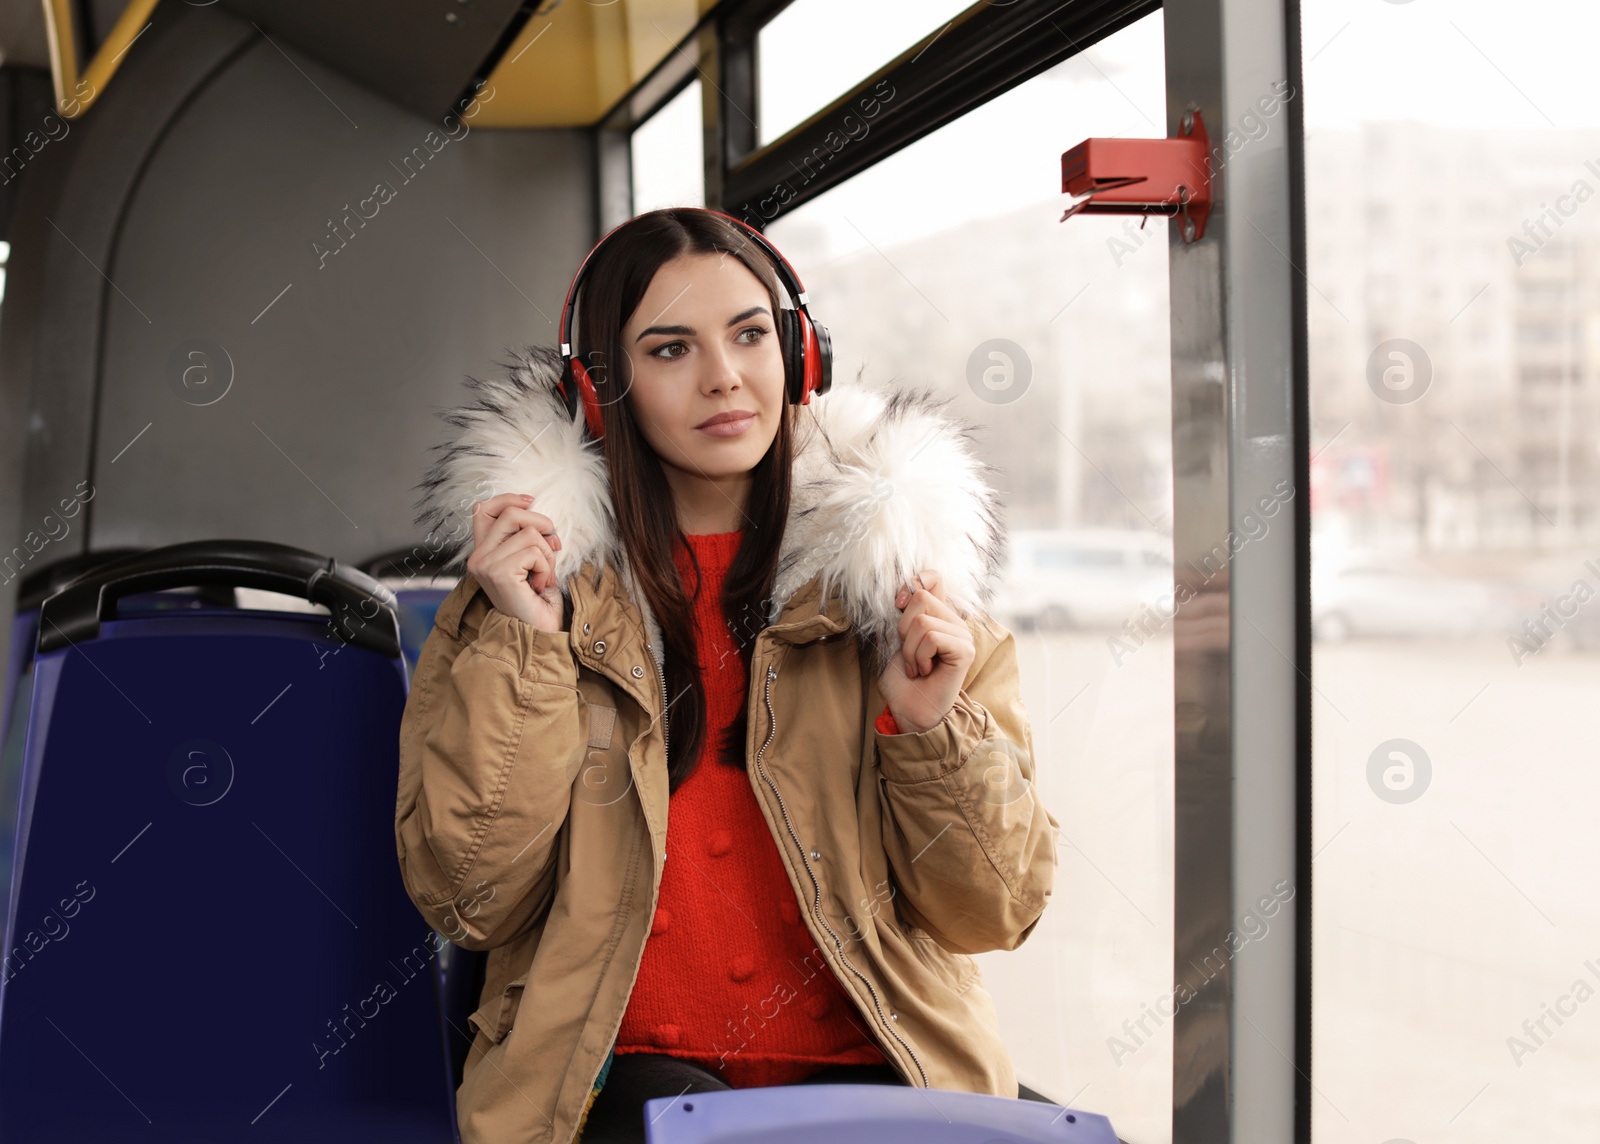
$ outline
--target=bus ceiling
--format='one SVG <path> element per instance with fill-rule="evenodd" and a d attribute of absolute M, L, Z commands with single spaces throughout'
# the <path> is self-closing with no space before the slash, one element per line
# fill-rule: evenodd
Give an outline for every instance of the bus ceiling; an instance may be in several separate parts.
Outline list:
<path fill-rule="evenodd" d="M 408 109 L 432 119 L 458 112 L 485 88 L 495 94 L 478 105 L 473 126 L 516 128 L 584 126 L 595 124 L 673 52 L 701 22 L 715 0 L 678 0 L 668 3 L 625 0 L 601 6 L 552 0 L 453 0 L 448 4 L 353 0 L 332 6 L 317 0 L 186 0 L 190 9 L 216 6 L 253 25 L 276 44 L 300 50 Z M 0 48 L 7 63 L 50 68 L 57 111 L 70 120 L 85 114 L 112 79 L 131 46 L 178 1 L 132 0 L 120 6 L 113 0 L 82 4 L 67 0 L 0 0 Z"/>

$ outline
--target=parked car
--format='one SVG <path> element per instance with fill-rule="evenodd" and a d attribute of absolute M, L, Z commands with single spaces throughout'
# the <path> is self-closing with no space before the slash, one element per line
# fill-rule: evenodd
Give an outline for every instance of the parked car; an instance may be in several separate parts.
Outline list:
<path fill-rule="evenodd" d="M 1076 530 L 1019 530 L 1011 535 L 1011 559 L 993 607 L 994 615 L 1015 630 L 1078 628 L 1116 628 L 1137 615 L 1143 605 L 1171 595 L 1172 585 L 1171 540 L 1158 534 L 1107 529 Z"/>
<path fill-rule="evenodd" d="M 1312 619 L 1315 636 L 1321 640 L 1336 641 L 1355 636 L 1440 636 L 1453 637 L 1516 632 L 1526 615 L 1537 609 L 1537 598 L 1526 589 L 1488 579 L 1469 578 L 1440 572 L 1412 554 L 1377 550 L 1345 550 L 1333 555 L 1314 557 L 1312 571 Z"/>

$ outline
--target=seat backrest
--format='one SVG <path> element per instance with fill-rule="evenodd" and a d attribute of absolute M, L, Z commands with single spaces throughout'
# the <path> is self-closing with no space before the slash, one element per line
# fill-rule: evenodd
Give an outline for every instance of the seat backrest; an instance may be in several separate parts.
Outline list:
<path fill-rule="evenodd" d="M 645 1103 L 644 1117 L 648 1144 L 815 1144 L 969 1144 L 992 1141 L 1019 1144 L 1119 1144 L 1107 1117 L 1044 1103 L 947 1090 L 876 1084 L 804 1084 L 788 1086 L 738 1089 L 651 1099 Z"/>
<path fill-rule="evenodd" d="M 102 621 L 92 638 L 80 638 L 36 656 L 24 751 L 10 941 L 0 964 L 0 1140 L 114 1140 L 153 1130 L 166 1139 L 455 1141 L 453 1090 L 439 1018 L 441 940 L 411 904 L 400 879 L 393 832 L 399 729 L 408 678 L 399 657 L 336 636 L 326 616 L 216 610 L 140 615 Z"/>
<path fill-rule="evenodd" d="M 409 670 L 414 673 L 422 645 L 433 626 L 437 610 L 452 589 L 446 587 L 424 588 L 402 587 L 394 589 L 398 607 L 402 651 Z"/>
<path fill-rule="evenodd" d="M 32 600 L 32 605 L 20 609 L 13 619 L 4 685 L 0 689 L 0 957 L 9 947 L 5 925 L 9 914 L 25 736 L 33 676 L 33 662 L 39 629 L 42 588 L 25 582 L 19 598 Z M 218 603 L 232 591 L 213 588 L 181 595 L 169 591 L 130 595 L 118 603 L 122 613 L 202 608 L 208 605 L 232 607 L 231 599 Z M 71 580 L 54 564 L 43 571 L 47 586 L 53 582 L 57 590 Z M 135 550 L 119 549 L 97 554 L 100 564 Z M 82 555 L 59 563 L 93 568 Z"/>
<path fill-rule="evenodd" d="M 14 866 L 17 822 L 21 791 L 21 777 L 28 704 L 32 681 L 32 646 L 37 634 L 38 611 L 36 607 L 18 613 L 13 619 L 4 686 L 0 693 L 0 958 L 9 949 L 7 923 L 9 918 Z"/>

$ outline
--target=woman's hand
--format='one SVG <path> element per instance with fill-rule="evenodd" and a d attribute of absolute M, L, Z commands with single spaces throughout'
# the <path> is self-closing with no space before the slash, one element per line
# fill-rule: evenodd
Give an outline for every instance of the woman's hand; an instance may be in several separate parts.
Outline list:
<path fill-rule="evenodd" d="M 967 624 L 943 598 L 941 573 L 924 569 L 916 579 L 918 585 L 903 585 L 894 605 L 902 611 L 898 629 L 902 641 L 899 653 L 892 658 L 877 682 L 901 732 L 924 732 L 939 724 L 951 709 L 977 652 Z"/>
<path fill-rule="evenodd" d="M 474 576 L 496 609 L 548 633 L 561 631 L 564 618 L 564 602 L 554 572 L 555 551 L 562 547 L 550 517 L 529 510 L 534 498 L 524 494 L 503 493 L 473 505 L 474 550 L 467 562 L 467 571 Z"/>

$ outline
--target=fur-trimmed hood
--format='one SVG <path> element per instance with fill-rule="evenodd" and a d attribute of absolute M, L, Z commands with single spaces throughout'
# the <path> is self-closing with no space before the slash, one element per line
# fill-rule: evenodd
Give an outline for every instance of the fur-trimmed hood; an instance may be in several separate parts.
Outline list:
<path fill-rule="evenodd" d="M 895 591 L 919 569 L 934 568 L 943 573 L 946 599 L 962 614 L 986 611 L 997 585 L 1008 545 L 998 498 L 987 479 L 993 471 L 972 449 L 973 426 L 947 411 L 948 401 L 916 389 L 876 390 L 836 377 L 830 391 L 803 407 L 797 431 L 790 510 L 780 553 L 769 624 L 802 587 L 819 576 L 823 602 L 836 589 L 845 619 L 883 659 L 898 645 Z M 441 415 L 458 432 L 431 451 L 438 454 L 419 485 L 416 521 L 452 570 L 462 570 L 472 547 L 470 507 L 503 491 L 533 495 L 535 509 L 553 520 L 563 543 L 554 568 L 565 595 L 572 579 L 586 564 L 613 564 L 632 586 L 612 507 L 602 447 L 584 438 L 582 410 L 571 419 L 555 389 L 562 361 L 554 346 L 531 346 L 507 363 L 504 377 L 468 381 L 474 399 Z M 629 591 L 644 616 L 650 645 L 660 659 L 659 629 L 638 591 Z"/>

